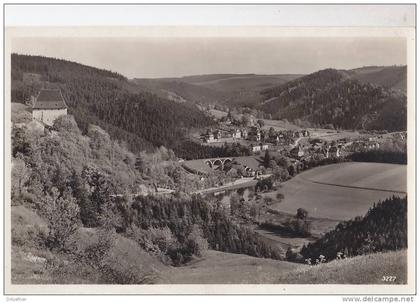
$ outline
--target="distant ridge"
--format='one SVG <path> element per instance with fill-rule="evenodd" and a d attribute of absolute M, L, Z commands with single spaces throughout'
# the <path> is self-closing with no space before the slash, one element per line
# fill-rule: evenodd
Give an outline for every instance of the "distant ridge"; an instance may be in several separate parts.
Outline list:
<path fill-rule="evenodd" d="M 407 89 L 407 66 L 368 66 L 349 70 L 348 72 L 351 77 L 364 83 L 369 83 L 380 86 L 390 89 L 400 91 L 406 93 Z"/>
<path fill-rule="evenodd" d="M 132 79 L 133 82 L 142 87 L 146 87 L 153 90 L 158 94 L 168 95 L 168 92 L 173 93 L 192 103 L 209 104 L 221 104 L 229 106 L 253 106 L 259 103 L 261 99 L 259 92 L 263 89 L 286 83 L 301 76 L 289 74 L 281 75 L 262 75 L 249 73 L 247 74 L 218 74 L 196 75 L 186 76 L 178 78 L 160 78 L 154 79 L 138 78 Z"/>
<path fill-rule="evenodd" d="M 406 130 L 406 96 L 404 90 L 394 89 L 406 81 L 406 76 L 404 72 L 404 67 L 384 67 L 384 68 L 349 70 L 325 69 L 296 79 L 275 87 L 269 88 L 261 91 L 263 101 L 259 105 L 260 109 L 277 119 L 300 120 L 308 122 L 311 126 L 322 126 L 331 125 L 336 128 L 353 129 L 373 129 L 395 131 Z M 396 71 L 400 71 L 399 75 Z"/>

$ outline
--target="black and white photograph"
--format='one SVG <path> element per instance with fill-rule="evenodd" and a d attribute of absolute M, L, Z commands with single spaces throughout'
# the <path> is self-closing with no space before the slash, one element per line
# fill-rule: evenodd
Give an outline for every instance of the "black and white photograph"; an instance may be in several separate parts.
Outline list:
<path fill-rule="evenodd" d="M 12 293 L 128 293 L 206 293 L 207 286 L 215 293 L 266 293 L 276 294 L 287 293 L 343 293 L 362 292 L 413 293 L 415 280 L 415 86 L 415 27 L 316 28 L 243 26 L 164 26 L 52 27 L 6 27 L 5 60 L 5 284 Z"/>

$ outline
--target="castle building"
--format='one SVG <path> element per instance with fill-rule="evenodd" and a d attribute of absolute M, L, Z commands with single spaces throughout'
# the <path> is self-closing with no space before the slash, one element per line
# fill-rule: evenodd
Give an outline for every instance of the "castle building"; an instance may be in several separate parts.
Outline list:
<path fill-rule="evenodd" d="M 43 122 L 44 124 L 52 126 L 54 122 L 59 116 L 63 115 L 67 115 L 67 106 L 61 93 L 60 89 L 42 89 L 38 95 L 33 105 L 32 112 L 33 119 Z"/>

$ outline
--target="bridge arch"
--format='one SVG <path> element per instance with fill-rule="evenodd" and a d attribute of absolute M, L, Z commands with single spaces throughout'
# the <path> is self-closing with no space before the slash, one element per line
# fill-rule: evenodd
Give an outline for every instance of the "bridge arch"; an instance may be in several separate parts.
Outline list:
<path fill-rule="evenodd" d="M 219 158 L 203 159 L 206 164 L 207 165 L 211 168 L 216 170 L 217 169 L 223 170 L 225 166 L 225 164 L 234 162 L 233 161 L 233 158 L 227 157 L 228 158 L 222 157 Z"/>
<path fill-rule="evenodd" d="M 213 161 L 209 160 L 206 160 L 205 163 L 211 168 L 213 168 Z"/>
<path fill-rule="evenodd" d="M 222 159 L 216 159 L 215 161 L 214 159 L 213 166 L 214 169 L 218 169 L 223 170 L 224 164 L 224 160 Z"/>

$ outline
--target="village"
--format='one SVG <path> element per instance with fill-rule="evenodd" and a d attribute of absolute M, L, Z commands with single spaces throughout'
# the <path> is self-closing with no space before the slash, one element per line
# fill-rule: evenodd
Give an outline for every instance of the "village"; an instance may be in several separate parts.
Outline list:
<path fill-rule="evenodd" d="M 287 160 L 289 173 L 301 171 L 306 168 L 316 166 L 314 163 L 327 162 L 331 163 L 344 161 L 352 153 L 377 149 L 393 140 L 406 141 L 406 132 L 387 133 L 369 132 L 360 133 L 330 129 L 303 128 L 295 126 L 289 129 L 278 127 L 266 126 L 274 124 L 275 120 L 269 121 L 250 116 L 245 126 L 240 119 L 235 120 L 228 112 L 225 116 L 213 118 L 218 122 L 218 128 L 208 129 L 200 134 L 199 141 L 203 146 L 233 146 L 239 144 L 248 150 L 248 155 L 228 158 L 202 159 L 183 161 L 183 167 L 190 172 L 205 176 L 215 171 L 223 171 L 228 175 L 239 179 L 250 178 L 261 179 L 261 176 L 270 176 L 273 172 L 273 167 L 268 167 L 264 161 L 264 157 L 275 158 L 282 158 Z"/>

